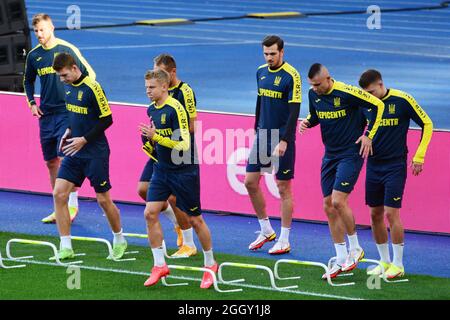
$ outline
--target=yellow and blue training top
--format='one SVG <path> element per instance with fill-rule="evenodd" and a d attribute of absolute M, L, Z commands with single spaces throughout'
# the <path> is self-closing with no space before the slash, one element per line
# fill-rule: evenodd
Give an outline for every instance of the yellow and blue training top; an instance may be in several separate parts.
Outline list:
<path fill-rule="evenodd" d="M 423 163 L 428 145 L 431 139 L 433 130 L 433 124 L 427 113 L 423 110 L 412 96 L 402 91 L 394 89 L 389 89 L 386 95 L 382 100 L 385 105 L 384 111 L 377 134 L 374 138 L 373 143 L 373 155 L 369 156 L 369 160 L 384 161 L 388 161 L 398 159 L 406 159 L 408 151 L 407 144 L 407 135 L 411 119 L 422 128 L 422 137 L 418 148 L 413 159 L 414 162 Z M 371 111 L 367 110 L 365 113 L 369 119 Z"/>
<path fill-rule="evenodd" d="M 360 145 L 354 144 L 363 133 L 367 122 L 360 108 L 372 109 L 372 113 L 371 121 L 367 129 L 366 135 L 371 139 L 373 139 L 380 124 L 384 108 L 384 103 L 375 97 L 359 88 L 337 81 L 333 81 L 332 88 L 325 94 L 319 95 L 311 89 L 309 91 L 309 112 L 307 119 L 310 123 L 310 127 L 320 124 L 322 139 L 327 154 L 349 154 L 359 152 Z"/>
<path fill-rule="evenodd" d="M 24 78 L 24 86 L 29 106 L 34 103 L 35 83 L 36 77 L 39 76 L 41 87 L 40 92 L 41 98 L 40 107 L 44 114 L 61 113 L 66 112 L 65 105 L 65 100 L 64 83 L 60 80 L 52 66 L 53 66 L 54 57 L 61 52 L 69 53 L 73 56 L 78 66 L 83 74 L 89 75 L 91 79 L 95 80 L 96 74 L 88 63 L 83 57 L 77 48 L 71 44 L 63 40 L 56 38 L 56 45 L 51 48 L 46 49 L 42 45 L 38 45 L 28 53 L 26 60 Z"/>

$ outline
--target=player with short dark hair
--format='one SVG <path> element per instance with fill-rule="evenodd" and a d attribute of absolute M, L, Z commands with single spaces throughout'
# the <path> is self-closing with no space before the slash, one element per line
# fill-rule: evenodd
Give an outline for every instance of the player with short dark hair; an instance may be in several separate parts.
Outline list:
<path fill-rule="evenodd" d="M 359 83 L 361 88 L 383 101 L 385 105 L 383 116 L 378 132 L 373 141 L 374 154 L 368 157 L 366 172 L 366 203 L 370 208 L 373 234 L 380 257 L 380 261 L 385 270 L 388 279 L 402 277 L 405 273 L 403 262 L 404 232 L 400 216 L 400 211 L 407 174 L 407 135 L 411 119 L 422 128 L 422 134 L 420 144 L 411 162 L 412 172 L 415 177 L 422 172 L 425 156 L 433 131 L 433 124 L 430 118 L 411 95 L 402 91 L 386 87 L 379 71 L 371 69 L 366 71 L 360 76 Z M 384 221 L 385 213 L 389 222 L 393 253 L 393 260 L 391 264 L 388 241 L 388 232 Z M 368 275 L 380 275 L 382 269 L 378 266 L 372 270 L 368 271 Z"/>
<path fill-rule="evenodd" d="M 323 202 L 336 252 L 337 259 L 329 273 L 332 278 L 336 277 L 339 273 L 353 270 L 364 256 L 364 252 L 358 241 L 353 213 L 348 203 L 348 198 L 356 183 L 365 158 L 372 152 L 372 140 L 376 133 L 379 126 L 384 108 L 383 102 L 360 89 L 332 79 L 326 67 L 321 64 L 317 63 L 311 66 L 308 75 L 308 80 L 311 85 L 309 92 L 309 115 L 300 124 L 299 130 L 301 135 L 306 130 L 320 124 L 322 139 L 325 149 L 321 170 L 321 184 L 323 195 Z M 366 131 L 364 132 L 367 123 L 360 108 L 372 109 L 371 116 L 371 121 Z M 351 252 L 347 252 L 345 237 L 347 233 Z M 327 278 L 325 273 L 323 279 Z"/>
<path fill-rule="evenodd" d="M 87 177 L 96 193 L 97 201 L 107 217 L 114 236 L 113 243 L 113 259 L 121 259 L 126 249 L 127 243 L 122 233 L 121 223 L 119 210 L 111 199 L 109 191 L 111 187 L 109 175 L 109 161 L 110 151 L 105 132 L 113 123 L 111 110 L 104 92 L 99 83 L 81 72 L 74 57 L 68 53 L 60 53 L 54 58 L 53 67 L 62 82 L 66 83 L 65 90 L 66 107 L 69 113 L 68 126 L 61 140 L 59 148 L 65 156 L 61 164 L 55 183 L 53 194 L 57 225 L 61 240 L 58 256 L 60 260 L 69 259 L 75 256 L 71 241 L 70 229 L 71 229 L 67 200 L 73 187 L 80 187 Z"/>
<path fill-rule="evenodd" d="M 259 184 L 264 171 L 271 173 L 274 166 L 276 173 L 276 181 L 281 200 L 281 217 L 282 222 L 280 236 L 274 246 L 269 250 L 269 254 L 281 254 L 288 253 L 291 249 L 289 239 L 289 234 L 292 220 L 293 206 L 292 181 L 294 177 L 295 159 L 295 132 L 300 110 L 301 98 L 301 77 L 297 70 L 284 60 L 284 41 L 276 35 L 269 35 L 263 39 L 262 44 L 264 57 L 267 63 L 259 67 L 256 75 L 257 79 L 258 92 L 255 115 L 255 129 L 256 137 L 246 167 L 245 185 L 257 216 L 261 229 L 260 233 L 256 240 L 249 245 L 249 250 L 256 250 L 260 248 L 267 242 L 275 240 L 276 235 L 270 223 L 266 210 L 264 197 Z"/>

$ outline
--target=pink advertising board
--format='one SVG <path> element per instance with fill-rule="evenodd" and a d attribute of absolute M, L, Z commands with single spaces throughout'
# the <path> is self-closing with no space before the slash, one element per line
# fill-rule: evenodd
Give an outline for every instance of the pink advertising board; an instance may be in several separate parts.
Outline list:
<path fill-rule="evenodd" d="M 243 184 L 245 172 L 245 160 L 253 139 L 252 130 L 254 118 L 250 116 L 207 112 L 199 112 L 199 124 L 196 137 L 201 169 L 201 192 L 203 209 L 236 213 L 254 214 Z M 23 95 L 0 93 L 0 188 L 51 193 L 47 171 L 40 149 L 37 120 L 31 116 Z M 450 233 L 450 132 L 435 131 L 427 153 L 424 170 L 420 176 L 414 177 L 409 173 L 401 212 L 405 228 L 411 230 Z M 111 149 L 110 170 L 113 199 L 122 201 L 141 202 L 136 193 L 137 180 L 147 159 L 146 155 L 140 151 L 141 143 L 137 127 L 139 123 L 148 121 L 145 106 L 141 106 L 111 103 L 114 123 L 107 133 Z M 294 218 L 321 221 L 327 221 L 322 209 L 322 196 L 320 186 L 320 168 L 323 151 L 319 128 L 314 128 L 302 136 L 297 136 L 295 178 L 293 184 L 295 204 Z M 364 167 L 350 200 L 358 224 L 369 225 L 370 221 L 368 210 L 364 203 L 364 191 L 365 169 Z M 266 197 L 268 214 L 279 218 L 280 212 L 275 183 L 272 175 L 267 175 L 261 178 L 261 184 Z M 408 141 L 411 158 L 420 140 L 420 130 L 410 130 Z M 94 193 L 87 180 L 79 191 L 81 196 L 95 197 Z"/>

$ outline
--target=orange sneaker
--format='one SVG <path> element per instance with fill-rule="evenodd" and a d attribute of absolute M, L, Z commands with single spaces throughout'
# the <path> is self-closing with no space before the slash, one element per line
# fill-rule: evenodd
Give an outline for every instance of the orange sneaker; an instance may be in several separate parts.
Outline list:
<path fill-rule="evenodd" d="M 170 271 L 166 263 L 165 265 L 161 267 L 155 266 L 152 268 L 150 277 L 145 281 L 144 286 L 148 287 L 149 286 L 155 285 L 161 278 L 166 276 L 169 275 Z"/>
<path fill-rule="evenodd" d="M 200 288 L 205 289 L 207 289 L 213 285 L 214 280 L 210 273 L 206 272 L 205 272 L 202 279 L 201 283 Z M 215 273 L 217 273 L 218 269 L 218 266 L 217 261 L 213 266 L 207 267 L 206 266 L 204 267 L 214 272 Z"/>

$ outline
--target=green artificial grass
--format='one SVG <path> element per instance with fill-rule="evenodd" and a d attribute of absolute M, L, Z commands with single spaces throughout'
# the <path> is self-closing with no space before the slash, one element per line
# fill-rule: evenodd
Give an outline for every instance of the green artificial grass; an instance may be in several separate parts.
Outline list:
<path fill-rule="evenodd" d="M 352 276 L 337 278 L 334 283 L 340 283 L 352 281 L 356 283 L 354 286 L 332 287 L 320 278 L 323 272 L 321 268 L 284 264 L 279 269 L 281 277 L 302 276 L 299 280 L 275 280 L 278 287 L 298 285 L 298 288 L 284 292 L 270 288 L 269 276 L 266 271 L 248 268 L 224 267 L 223 276 L 225 280 L 245 278 L 245 282 L 234 285 L 219 284 L 219 288 L 224 289 L 242 288 L 243 292 L 220 293 L 211 288 L 207 290 L 199 288 L 202 272 L 171 270 L 171 277 L 166 278 L 168 283 L 189 282 L 187 286 L 166 287 L 160 283 L 148 288 L 142 285 L 149 275 L 153 262 L 150 248 L 141 246 L 129 246 L 128 251 L 139 251 L 139 253 L 125 256 L 125 258 L 136 257 L 136 261 L 117 262 L 106 260 L 107 252 L 105 244 L 76 241 L 72 241 L 76 253 L 87 253 L 82 257 L 76 257 L 76 260 L 84 260 L 79 269 L 52 265 L 56 262 L 47 260 L 52 254 L 51 248 L 25 244 L 12 244 L 11 253 L 15 256 L 34 255 L 33 262 L 26 263 L 27 267 L 12 269 L 0 269 L 0 300 L 45 299 L 69 300 L 78 299 L 139 300 L 143 299 L 160 300 L 278 300 L 339 299 L 450 299 L 450 279 L 429 276 L 406 274 L 410 282 L 391 284 L 380 281 L 369 281 L 365 273 L 366 264 L 361 264 Z M 21 238 L 53 242 L 58 248 L 59 238 L 51 237 L 0 232 L 0 251 L 6 265 L 23 264 L 18 262 L 6 260 L 5 245 L 10 238 Z M 275 260 L 225 254 L 214 252 L 218 263 L 229 262 L 264 265 L 274 270 Z M 166 259 L 167 264 L 203 267 L 203 257 L 200 253 L 188 259 Z M 79 283 L 74 279 L 79 273 Z M 173 248 L 169 248 L 169 253 L 175 252 Z"/>

